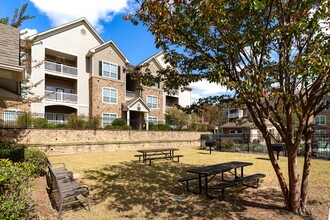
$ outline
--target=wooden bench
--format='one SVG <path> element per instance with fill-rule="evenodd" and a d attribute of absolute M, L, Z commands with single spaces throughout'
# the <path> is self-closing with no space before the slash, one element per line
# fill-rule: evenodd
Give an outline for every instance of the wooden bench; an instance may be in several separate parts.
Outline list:
<path fill-rule="evenodd" d="M 172 159 L 177 158 L 177 162 L 179 162 L 179 158 L 184 156 L 182 155 L 176 155 L 170 156 L 162 154 L 164 155 L 160 157 L 151 157 L 145 158 L 145 162 L 148 161 L 149 161 L 149 165 L 151 165 L 151 161 L 154 160 L 165 159 L 169 159 L 174 160 Z"/>
<path fill-rule="evenodd" d="M 49 174 L 51 177 L 52 182 L 54 191 L 57 191 L 60 197 L 59 211 L 58 215 L 58 219 L 61 219 L 61 216 L 62 208 L 67 205 L 75 203 L 81 202 L 77 197 L 77 196 L 82 195 L 86 200 L 88 207 L 89 212 L 90 210 L 89 191 L 87 187 L 79 185 L 72 177 L 72 175 L 65 174 L 61 173 L 60 174 L 56 174 L 50 165 L 48 165 L 49 170 Z"/>

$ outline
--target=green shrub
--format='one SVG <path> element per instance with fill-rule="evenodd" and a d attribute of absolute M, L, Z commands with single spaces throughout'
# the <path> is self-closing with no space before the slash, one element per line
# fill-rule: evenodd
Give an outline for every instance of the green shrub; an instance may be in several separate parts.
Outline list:
<path fill-rule="evenodd" d="M 158 129 L 157 125 L 153 124 L 155 123 L 149 122 L 148 121 L 149 129 L 150 130 L 157 130 Z"/>
<path fill-rule="evenodd" d="M 94 117 L 90 118 L 87 122 L 86 121 L 85 128 L 90 129 L 96 129 L 100 127 L 101 125 L 101 121 L 100 117 Z"/>
<path fill-rule="evenodd" d="M 235 147 L 235 143 L 231 140 L 222 140 L 224 141 L 219 142 L 221 141 L 217 142 L 217 149 L 223 151 L 228 152 L 232 152 L 236 149 L 234 149 Z"/>
<path fill-rule="evenodd" d="M 132 127 L 128 125 L 124 125 L 123 127 L 122 125 L 122 129 L 125 130 L 132 130 Z"/>
<path fill-rule="evenodd" d="M 126 121 L 123 119 L 116 118 L 118 119 L 114 119 L 112 123 L 113 126 L 117 126 L 122 127 L 125 125 L 126 125 Z"/>
<path fill-rule="evenodd" d="M 24 161 L 24 145 L 20 145 L 13 142 L 7 141 L 0 141 L 0 159 L 8 159 L 14 162 Z"/>
<path fill-rule="evenodd" d="M 3 127 L 4 125 L 4 120 L 0 119 L 0 127 Z"/>
<path fill-rule="evenodd" d="M 33 119 L 33 124 L 34 128 L 47 128 L 48 126 L 48 120 L 44 118 L 37 118 Z"/>
<path fill-rule="evenodd" d="M 68 128 L 81 129 L 85 127 L 85 123 L 84 116 L 82 115 L 70 114 L 72 115 L 69 115 L 67 122 L 67 126 Z"/>
<path fill-rule="evenodd" d="M 65 124 L 59 124 L 53 125 L 55 124 L 50 124 L 49 123 L 48 128 L 65 128 L 68 126 Z"/>
<path fill-rule="evenodd" d="M 122 130 L 122 126 L 116 125 L 114 127 L 115 130 Z"/>
<path fill-rule="evenodd" d="M 31 127 L 32 125 L 33 119 L 30 113 L 24 113 L 19 115 L 18 115 L 17 119 L 17 123 L 19 127 Z"/>
<path fill-rule="evenodd" d="M 157 126 L 157 130 L 172 130 L 170 126 L 171 125 L 165 124 L 158 124 Z"/>
<path fill-rule="evenodd" d="M 116 128 L 112 125 L 106 125 L 104 128 L 104 129 L 109 130 L 114 130 Z"/>
<path fill-rule="evenodd" d="M 46 174 L 47 162 L 47 158 L 44 152 L 34 148 L 26 148 L 24 154 L 24 161 L 30 163 L 34 165 L 35 169 L 33 172 L 34 176 L 43 176 Z"/>
<path fill-rule="evenodd" d="M 30 172 L 35 169 L 33 164 L 29 163 L 14 163 L 7 159 L 0 159 L 0 219 L 32 219 L 34 213 L 34 206 L 32 200 L 32 182 L 30 178 L 32 173 Z"/>

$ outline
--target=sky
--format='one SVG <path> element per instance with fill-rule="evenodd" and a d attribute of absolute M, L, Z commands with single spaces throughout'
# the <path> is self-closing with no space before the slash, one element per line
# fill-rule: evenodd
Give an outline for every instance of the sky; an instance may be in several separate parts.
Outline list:
<path fill-rule="evenodd" d="M 0 18 L 7 17 L 11 19 L 16 8 L 20 9 L 24 3 L 28 3 L 28 7 L 26 11 L 26 15 L 36 16 L 35 18 L 25 21 L 19 29 L 22 31 L 28 31 L 29 34 L 36 34 L 83 17 L 87 19 L 105 42 L 113 40 L 128 59 L 132 65 L 136 65 L 160 51 L 155 45 L 153 35 L 147 29 L 147 27 L 140 25 L 134 26 L 131 22 L 121 19 L 125 14 L 134 12 L 136 5 L 135 0 L 45 0 L 0 0 Z M 204 97 L 218 95 L 226 93 L 226 89 L 214 83 L 210 83 L 206 81 L 202 81 L 190 84 L 192 90 L 192 101 Z"/>

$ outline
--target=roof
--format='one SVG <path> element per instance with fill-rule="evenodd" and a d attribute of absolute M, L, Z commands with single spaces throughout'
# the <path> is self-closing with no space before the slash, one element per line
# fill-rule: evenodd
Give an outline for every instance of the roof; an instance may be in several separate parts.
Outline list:
<path fill-rule="evenodd" d="M 161 50 L 163 51 L 160 51 L 146 59 L 137 65 L 142 65 L 146 63 L 148 63 L 153 59 L 155 59 L 159 56 L 165 53 L 165 51 Z M 158 62 L 157 59 L 156 61 Z M 160 63 L 159 65 L 161 66 Z"/>
<path fill-rule="evenodd" d="M 93 53 L 93 54 L 98 52 L 106 48 L 110 45 L 112 45 L 119 54 L 125 61 L 127 63 L 129 63 L 129 61 L 125 55 L 124 54 L 112 40 L 111 40 L 107 42 L 95 47 L 90 50 L 88 54 L 89 56 L 89 53 Z"/>
<path fill-rule="evenodd" d="M 104 41 L 87 20 L 85 17 L 78 19 L 68 23 L 62 25 L 48 30 L 37 34 L 30 37 L 32 38 L 37 36 L 38 37 L 37 40 L 41 40 L 47 38 L 60 32 L 64 30 L 70 29 L 74 27 L 81 25 L 79 24 L 84 24 L 99 42 L 101 44 L 105 43 L 104 42 Z"/>
<path fill-rule="evenodd" d="M 149 112 L 150 112 L 150 108 L 148 106 L 143 100 L 141 97 L 136 98 L 131 100 L 129 100 L 125 103 L 123 103 L 123 106 L 125 110 L 131 110 L 129 109 L 135 105 L 135 104 L 139 103 Z"/>
<path fill-rule="evenodd" d="M 240 124 L 238 123 L 233 122 L 229 122 L 225 124 L 219 127 L 222 128 L 256 128 L 256 127 L 253 122 L 245 122 Z M 272 126 L 272 125 L 269 120 L 266 119 L 266 125 L 268 126 Z"/>

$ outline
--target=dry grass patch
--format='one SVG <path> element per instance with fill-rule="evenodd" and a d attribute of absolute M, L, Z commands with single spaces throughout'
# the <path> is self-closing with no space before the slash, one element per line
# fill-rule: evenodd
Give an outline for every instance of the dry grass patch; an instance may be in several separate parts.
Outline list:
<path fill-rule="evenodd" d="M 276 177 L 267 155 L 233 153 L 215 152 L 209 155 L 207 151 L 202 151 L 195 147 L 182 147 L 178 153 L 185 155 L 179 163 L 163 161 L 156 161 L 150 166 L 137 162 L 135 157 L 136 151 L 123 151 L 50 157 L 50 162 L 64 162 L 68 169 L 72 170 L 79 181 L 89 187 L 91 194 L 91 211 L 89 212 L 83 208 L 77 209 L 66 208 L 63 214 L 63 219 L 302 219 L 285 211 L 283 201 Z M 245 168 L 245 174 L 262 173 L 267 175 L 261 182 L 261 186 L 257 189 L 233 189 L 225 191 L 225 200 L 209 199 L 203 196 L 186 193 L 184 187 L 177 180 L 187 174 L 186 169 L 196 166 L 235 161 L 251 162 L 255 165 Z M 328 195 L 330 195 L 330 184 L 329 161 L 313 160 L 310 181 L 310 191 L 309 208 L 312 212 L 315 219 L 326 219 L 330 202 Z M 279 163 L 285 174 L 287 169 L 287 157 L 280 157 Z M 183 195 L 186 200 L 178 201 L 172 198 L 176 195 Z M 302 165 L 303 159 L 298 162 Z"/>

